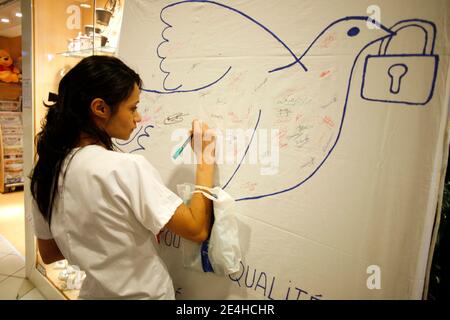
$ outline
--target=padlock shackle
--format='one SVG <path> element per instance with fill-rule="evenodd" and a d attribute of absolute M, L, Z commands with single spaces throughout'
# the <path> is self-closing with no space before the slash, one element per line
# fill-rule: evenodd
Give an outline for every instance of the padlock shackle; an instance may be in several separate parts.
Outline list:
<path fill-rule="evenodd" d="M 421 54 L 426 55 L 433 55 L 434 51 L 436 36 L 436 27 L 434 23 L 430 21 L 418 19 L 410 19 L 401 21 L 400 21 L 391 27 L 390 30 L 395 33 L 395 34 L 382 40 L 380 46 L 379 51 L 379 55 L 386 55 L 390 43 L 393 37 L 397 36 L 397 32 L 403 29 L 413 27 L 417 27 L 423 30 L 425 36 L 423 53 L 422 51 Z"/>

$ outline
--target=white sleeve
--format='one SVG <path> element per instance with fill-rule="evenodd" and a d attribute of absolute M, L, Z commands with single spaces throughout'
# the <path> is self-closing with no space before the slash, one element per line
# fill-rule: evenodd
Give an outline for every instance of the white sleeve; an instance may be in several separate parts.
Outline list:
<path fill-rule="evenodd" d="M 182 199 L 165 186 L 158 173 L 144 157 L 140 155 L 133 155 L 131 163 L 133 164 L 128 176 L 123 178 L 129 183 L 128 188 L 130 192 L 130 199 L 131 207 L 138 221 L 156 236 L 172 217 L 179 205 L 183 203 Z"/>
<path fill-rule="evenodd" d="M 32 207 L 31 205 L 32 220 L 31 220 L 33 225 L 35 234 L 38 239 L 48 240 L 49 239 L 53 239 L 53 236 L 50 230 L 48 223 L 47 223 L 42 215 L 34 198 L 32 198 Z"/>

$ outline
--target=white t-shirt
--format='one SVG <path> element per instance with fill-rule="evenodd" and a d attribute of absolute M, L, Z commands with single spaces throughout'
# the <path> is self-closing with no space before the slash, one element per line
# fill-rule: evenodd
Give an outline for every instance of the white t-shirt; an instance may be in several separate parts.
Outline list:
<path fill-rule="evenodd" d="M 59 194 L 54 203 L 50 231 L 34 200 L 32 210 L 36 236 L 41 239 L 54 239 L 63 255 L 70 264 L 79 266 L 86 274 L 79 296 L 84 299 L 112 299 L 117 298 L 140 299 L 174 299 L 174 291 L 172 282 L 165 265 L 157 253 L 157 245 L 155 237 L 170 219 L 182 200 L 164 185 L 159 174 L 143 156 L 109 151 L 95 144 L 81 148 L 74 149 L 66 158 L 59 179 Z M 74 153 L 74 156 L 68 166 L 68 161 Z M 60 179 L 66 170 L 64 180 Z"/>

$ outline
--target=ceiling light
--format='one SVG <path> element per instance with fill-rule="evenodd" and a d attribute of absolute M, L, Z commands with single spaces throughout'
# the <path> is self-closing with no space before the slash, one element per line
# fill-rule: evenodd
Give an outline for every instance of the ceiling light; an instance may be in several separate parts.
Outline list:
<path fill-rule="evenodd" d="M 22 17 L 22 13 L 18 12 L 14 14 L 16 15 L 14 16 L 21 18 Z"/>
<path fill-rule="evenodd" d="M 9 19 L 5 18 L 1 18 L 1 22 L 4 23 L 8 23 L 11 21 Z"/>
<path fill-rule="evenodd" d="M 80 3 L 80 7 L 85 8 L 91 8 L 91 5 L 90 5 L 86 3 L 82 3 L 81 5 Z"/>

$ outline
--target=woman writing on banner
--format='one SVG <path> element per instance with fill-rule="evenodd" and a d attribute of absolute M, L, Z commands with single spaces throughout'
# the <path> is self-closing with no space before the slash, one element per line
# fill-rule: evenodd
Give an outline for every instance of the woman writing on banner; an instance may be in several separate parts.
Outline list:
<path fill-rule="evenodd" d="M 102 56 L 93 56 L 83 59 L 60 80 L 56 102 L 50 106 L 41 131 L 37 137 L 37 151 L 38 159 L 31 174 L 32 212 L 38 247 L 43 261 L 49 263 L 64 259 L 87 273 L 80 291 L 80 298 L 87 299 L 174 299 L 173 284 L 165 265 L 157 253 L 155 238 L 165 226 L 176 234 L 193 241 L 201 242 L 208 238 L 211 226 L 212 203 L 200 193 L 194 193 L 189 206 L 184 205 L 182 200 L 165 186 L 155 168 L 141 155 L 117 152 L 112 142 L 112 138 L 127 140 L 141 118 L 137 110 L 142 82 L 139 75 L 117 58 Z M 208 134 L 208 125 L 193 121 L 192 126 L 193 134 L 192 145 L 197 158 L 196 185 L 213 187 L 215 138 Z"/>

